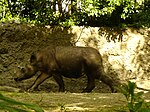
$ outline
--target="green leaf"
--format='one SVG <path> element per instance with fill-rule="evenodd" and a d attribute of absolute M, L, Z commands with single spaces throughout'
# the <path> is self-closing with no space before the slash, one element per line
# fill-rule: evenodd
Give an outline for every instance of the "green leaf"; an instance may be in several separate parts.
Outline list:
<path fill-rule="evenodd" d="M 150 112 L 150 108 L 143 108 L 139 111 L 142 112 Z"/>
<path fill-rule="evenodd" d="M 134 95 L 134 91 L 136 87 L 136 84 L 134 82 L 130 82 L 129 80 L 128 84 L 129 88 L 129 95 L 130 93 L 132 98 Z"/>
<path fill-rule="evenodd" d="M 136 92 L 136 97 L 141 98 L 144 93 L 145 92 L 138 92 L 137 94 Z"/>
<path fill-rule="evenodd" d="M 121 91 L 128 101 L 129 95 L 129 90 L 128 85 L 124 84 L 125 85 L 122 85 Z"/>
<path fill-rule="evenodd" d="M 0 100 L 4 101 L 4 103 L 1 104 L 1 106 L 5 105 L 5 101 L 6 102 L 8 103 L 6 104 L 13 105 L 18 105 L 25 106 L 36 111 L 37 112 L 44 112 L 44 110 L 43 110 L 36 105 L 28 103 L 24 103 L 16 101 L 10 98 L 6 97 L 1 94 L 0 95 Z M 8 108 L 6 109 L 9 109 L 9 105 Z M 7 107 L 7 106 L 6 105 L 6 107 Z M 4 107 L 2 107 L 2 108 L 3 108 Z"/>
<path fill-rule="evenodd" d="M 129 110 L 132 110 L 130 111 L 134 110 L 133 105 L 132 103 L 128 103 L 128 106 Z"/>
<path fill-rule="evenodd" d="M 134 109 L 135 112 L 141 108 L 143 103 L 144 102 L 139 102 L 135 104 Z"/>
<path fill-rule="evenodd" d="M 11 107 L 3 102 L 0 102 L 0 107 L 1 109 L 8 110 L 10 112 L 20 112 L 15 109 Z"/>

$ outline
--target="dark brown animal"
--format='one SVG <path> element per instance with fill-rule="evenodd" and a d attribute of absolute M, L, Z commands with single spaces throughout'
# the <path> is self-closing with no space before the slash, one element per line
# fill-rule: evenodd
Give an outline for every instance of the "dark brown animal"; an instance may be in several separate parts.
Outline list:
<path fill-rule="evenodd" d="M 20 77 L 15 78 L 15 81 L 21 81 L 30 78 L 35 75 L 39 70 L 41 73 L 37 78 L 33 84 L 30 89 L 32 91 L 38 88 L 39 85 L 48 78 L 52 76 L 58 84 L 59 86 L 59 91 L 63 92 L 64 90 L 65 92 L 64 83 L 62 77 L 63 76 L 70 78 L 80 78 L 83 73 L 86 74 L 88 81 L 87 86 L 84 90 L 83 92 L 91 92 L 95 86 L 95 79 L 98 78 L 103 82 L 109 86 L 113 92 L 115 91 L 114 88 L 113 84 L 114 84 L 113 80 L 108 76 L 105 74 L 103 66 L 102 61 L 101 55 L 99 54 L 98 50 L 95 49 L 90 47 L 68 47 L 60 46 L 54 47 L 55 46 L 50 46 L 36 53 L 31 55 L 30 62 L 31 63 L 24 68 L 19 72 Z"/>

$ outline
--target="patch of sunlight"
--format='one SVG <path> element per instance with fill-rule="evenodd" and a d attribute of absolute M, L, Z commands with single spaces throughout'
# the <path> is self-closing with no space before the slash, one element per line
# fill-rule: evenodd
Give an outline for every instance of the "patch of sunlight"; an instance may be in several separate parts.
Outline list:
<path fill-rule="evenodd" d="M 82 111 L 91 110 L 95 110 L 92 108 L 86 108 L 75 106 L 71 107 L 66 107 L 67 110 L 74 111 Z"/>
<path fill-rule="evenodd" d="M 150 102 L 150 100 L 145 100 L 145 102 Z"/>
<path fill-rule="evenodd" d="M 104 107 L 102 108 L 107 107 L 113 107 L 109 105 L 103 105 L 100 107 Z"/>

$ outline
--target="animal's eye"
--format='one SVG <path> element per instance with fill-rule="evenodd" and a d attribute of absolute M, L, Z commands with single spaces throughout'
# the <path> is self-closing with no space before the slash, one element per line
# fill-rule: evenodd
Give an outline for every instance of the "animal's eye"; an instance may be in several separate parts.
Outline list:
<path fill-rule="evenodd" d="M 21 69 L 23 67 L 18 66 L 18 69 Z"/>
<path fill-rule="evenodd" d="M 23 74 L 25 72 L 25 68 L 22 68 L 21 71 Z"/>

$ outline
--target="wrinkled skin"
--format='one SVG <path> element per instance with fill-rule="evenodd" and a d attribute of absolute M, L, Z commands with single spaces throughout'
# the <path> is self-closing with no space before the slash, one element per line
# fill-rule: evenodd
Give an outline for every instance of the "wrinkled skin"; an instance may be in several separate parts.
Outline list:
<path fill-rule="evenodd" d="M 59 86 L 59 90 L 60 92 L 64 92 L 65 91 L 64 84 L 62 76 L 64 76 L 70 78 L 80 78 L 83 73 L 86 74 L 88 80 L 87 87 L 82 91 L 85 92 L 90 92 L 94 89 L 95 85 L 95 80 L 96 78 L 100 79 L 103 83 L 107 84 L 111 89 L 112 92 L 115 92 L 115 90 L 113 86 L 114 82 L 113 81 L 110 77 L 105 74 L 102 62 L 102 60 L 101 56 L 97 50 L 93 48 L 89 47 L 66 47 L 60 46 L 54 47 L 50 46 L 36 53 L 31 55 L 30 61 L 30 65 L 26 65 L 26 67 L 20 70 L 18 74 L 20 76 L 16 78 L 15 77 L 15 81 L 20 81 L 31 78 L 33 76 L 39 71 L 42 73 L 37 77 L 37 78 L 29 90 L 32 91 L 33 91 L 38 88 L 39 85 L 48 78 L 52 76 L 55 80 Z"/>

